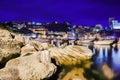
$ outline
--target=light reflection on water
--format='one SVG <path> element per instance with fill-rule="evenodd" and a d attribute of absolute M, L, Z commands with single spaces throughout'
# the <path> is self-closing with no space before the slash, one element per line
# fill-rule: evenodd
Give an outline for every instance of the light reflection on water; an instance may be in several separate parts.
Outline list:
<path fill-rule="evenodd" d="M 92 69 L 97 70 L 101 70 L 102 67 L 100 67 L 104 65 L 102 64 L 107 64 L 107 65 L 114 73 L 117 77 L 120 75 L 120 48 L 118 46 L 112 47 L 108 45 L 96 45 L 92 46 L 94 45 L 89 45 L 88 48 L 92 50 L 93 54 L 92 60 L 94 63 L 91 68 Z M 116 78 L 115 80 L 120 80 Z"/>

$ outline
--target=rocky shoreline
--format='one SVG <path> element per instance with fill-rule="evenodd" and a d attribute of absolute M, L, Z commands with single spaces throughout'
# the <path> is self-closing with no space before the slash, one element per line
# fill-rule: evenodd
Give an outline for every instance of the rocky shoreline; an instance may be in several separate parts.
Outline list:
<path fill-rule="evenodd" d="M 56 47 L 53 45 L 46 43 L 41 43 L 37 41 L 33 40 L 26 39 L 21 36 L 20 34 L 16 34 L 4 29 L 0 29 L 0 64 L 4 65 L 0 67 L 0 80 L 42 80 L 51 77 L 57 71 L 57 67 L 56 65 L 60 66 L 63 65 L 71 65 L 80 64 L 82 61 L 90 59 L 92 56 L 92 51 L 87 48 L 80 46 L 74 46 L 70 45 L 62 47 Z M 52 62 L 51 59 L 54 59 L 55 61 L 55 63 Z"/>

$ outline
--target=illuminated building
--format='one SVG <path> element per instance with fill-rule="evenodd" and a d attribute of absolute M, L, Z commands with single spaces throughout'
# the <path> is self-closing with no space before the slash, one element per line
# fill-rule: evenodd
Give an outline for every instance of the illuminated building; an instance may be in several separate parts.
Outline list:
<path fill-rule="evenodd" d="M 30 31 L 31 29 L 34 33 L 39 34 L 46 35 L 46 31 L 48 30 L 43 27 L 38 27 L 40 28 L 29 28 Z"/>
<path fill-rule="evenodd" d="M 115 36 L 120 37 L 120 34 L 119 36 L 120 32 L 120 22 L 117 21 L 119 20 L 112 20 L 112 24 L 114 33 Z"/>
<path fill-rule="evenodd" d="M 115 18 L 114 17 L 110 17 L 112 18 L 109 18 L 109 27 L 112 31 L 113 27 L 113 22 Z"/>
<path fill-rule="evenodd" d="M 120 29 L 120 22 L 117 21 L 119 20 L 114 20 L 112 21 L 113 25 L 113 29 Z"/>
<path fill-rule="evenodd" d="M 102 29 L 102 25 L 100 24 L 98 24 L 94 27 L 93 32 L 100 32 Z"/>
<path fill-rule="evenodd" d="M 39 34 L 39 36 L 44 37 L 42 36 L 46 36 L 47 32 L 47 29 L 44 27 L 39 27 L 35 28 L 30 28 L 28 29 L 34 32 L 32 33 Z"/>

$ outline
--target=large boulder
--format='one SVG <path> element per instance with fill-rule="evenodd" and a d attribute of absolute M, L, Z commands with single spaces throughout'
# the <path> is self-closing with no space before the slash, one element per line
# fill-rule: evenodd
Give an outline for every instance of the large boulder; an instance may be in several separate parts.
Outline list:
<path fill-rule="evenodd" d="M 23 43 L 14 39 L 15 37 L 15 35 L 11 32 L 7 31 L 9 30 L 3 29 L 0 28 L 0 68 L 4 67 L 5 63 L 9 60 L 13 58 L 15 58 L 19 56 L 20 56 L 21 48 L 23 44 Z"/>
<path fill-rule="evenodd" d="M 92 57 L 92 51 L 89 49 L 85 47 L 80 46 L 76 46 L 69 45 L 69 46 L 64 47 L 66 48 L 55 48 L 57 47 L 51 48 L 49 50 L 50 54 L 53 59 L 55 59 L 57 64 L 60 65 L 72 65 L 79 64 L 81 61 L 89 59 Z"/>
<path fill-rule="evenodd" d="M 13 58 L 15 58 L 19 56 L 20 56 L 21 48 L 21 43 L 20 43 L 16 41 L 11 39 L 7 40 L 0 39 L 0 68 L 4 67 L 5 63 L 9 60 Z"/>
<path fill-rule="evenodd" d="M 44 50 L 46 51 L 29 53 L 23 56 L 19 57 L 15 59 L 13 59 L 9 61 L 8 62 L 5 67 L 6 68 L 1 69 L 0 72 L 0 80 L 20 80 L 18 79 L 23 80 L 41 80 L 47 78 L 48 78 L 54 74 L 56 70 L 56 66 L 52 63 L 51 64 L 51 59 L 49 54 L 48 51 Z"/>

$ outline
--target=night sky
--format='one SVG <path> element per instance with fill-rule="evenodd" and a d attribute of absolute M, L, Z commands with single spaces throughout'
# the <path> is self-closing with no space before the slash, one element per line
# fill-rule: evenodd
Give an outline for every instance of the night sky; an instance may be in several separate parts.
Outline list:
<path fill-rule="evenodd" d="M 120 0 L 0 0 L 0 21 L 10 21 L 14 20 L 25 21 L 30 21 L 47 22 L 51 22 L 55 20 L 59 21 L 57 22 L 62 22 L 67 20 L 68 21 L 72 22 L 73 26 L 74 24 L 81 25 L 89 25 L 91 26 L 97 24 L 101 24 L 105 26 L 109 25 L 108 24 L 108 18 L 110 17 L 114 17 L 119 20 L 120 18 Z"/>

